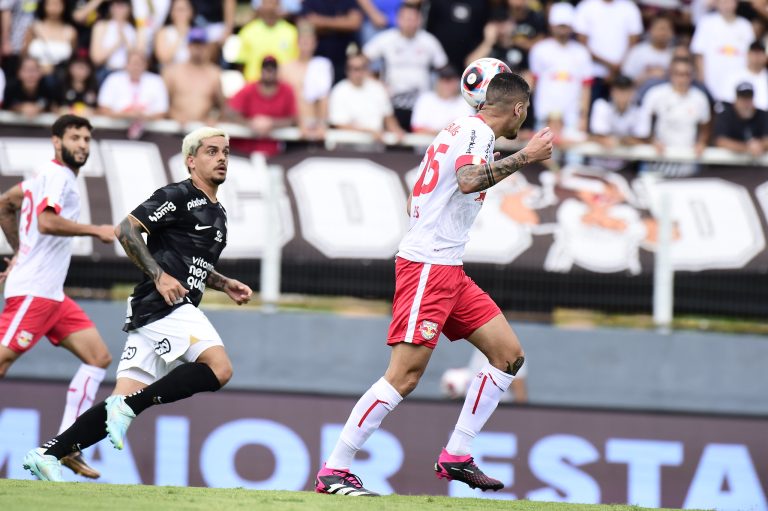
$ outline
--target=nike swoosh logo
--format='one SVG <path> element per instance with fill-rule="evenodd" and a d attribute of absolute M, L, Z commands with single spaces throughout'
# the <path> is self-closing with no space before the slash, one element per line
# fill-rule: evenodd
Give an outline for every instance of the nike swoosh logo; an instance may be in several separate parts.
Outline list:
<path fill-rule="evenodd" d="M 208 229 L 214 227 L 212 226 L 202 226 L 198 224 L 195 225 L 195 230 L 199 231 L 202 230 Z"/>

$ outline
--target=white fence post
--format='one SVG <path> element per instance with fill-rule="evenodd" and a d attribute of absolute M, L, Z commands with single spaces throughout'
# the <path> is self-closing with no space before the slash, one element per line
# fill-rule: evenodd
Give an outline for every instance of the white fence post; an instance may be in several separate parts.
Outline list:
<path fill-rule="evenodd" d="M 674 301 L 674 271 L 671 258 L 671 250 L 673 225 L 671 217 L 671 207 L 669 194 L 662 190 L 660 193 L 658 206 L 659 222 L 657 248 L 655 256 L 654 267 L 653 314 L 653 321 L 656 328 L 663 332 L 669 332 L 672 326 Z"/>
<path fill-rule="evenodd" d="M 261 260 L 260 283 L 260 294 L 264 312 L 276 312 L 280 298 L 281 260 L 282 250 L 281 235 L 280 200 L 283 195 L 283 168 L 276 165 L 266 165 L 263 155 L 254 152 L 251 158 L 254 167 L 265 169 L 266 179 L 263 214 L 264 237 Z"/>

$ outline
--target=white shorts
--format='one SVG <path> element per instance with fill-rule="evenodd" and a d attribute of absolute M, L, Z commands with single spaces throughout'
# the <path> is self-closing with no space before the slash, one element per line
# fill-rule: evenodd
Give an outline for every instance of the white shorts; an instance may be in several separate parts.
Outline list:
<path fill-rule="evenodd" d="M 168 316 L 129 332 L 117 369 L 117 378 L 128 378 L 139 381 L 148 385 L 161 378 L 174 368 L 184 362 L 194 362 L 207 349 L 213 346 L 224 346 L 221 338 L 203 312 L 191 304 L 186 304 L 170 312 Z"/>

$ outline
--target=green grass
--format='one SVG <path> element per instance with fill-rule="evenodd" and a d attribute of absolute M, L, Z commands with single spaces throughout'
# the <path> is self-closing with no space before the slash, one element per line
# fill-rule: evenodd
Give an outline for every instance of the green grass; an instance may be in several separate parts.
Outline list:
<path fill-rule="evenodd" d="M 470 499 L 430 496 L 389 496 L 378 498 L 359 498 L 323 495 L 307 492 L 273 491 L 258 491 L 241 489 L 223 489 L 75 483 L 54 483 L 18 480 L 0 480 L 0 506 L 5 511 L 68 510 L 149 511 L 190 510 L 212 511 L 225 510 L 272 511 L 441 511 L 445 510 L 514 511 L 636 511 L 643 509 L 636 506 L 616 505 L 585 505 L 520 501 Z"/>

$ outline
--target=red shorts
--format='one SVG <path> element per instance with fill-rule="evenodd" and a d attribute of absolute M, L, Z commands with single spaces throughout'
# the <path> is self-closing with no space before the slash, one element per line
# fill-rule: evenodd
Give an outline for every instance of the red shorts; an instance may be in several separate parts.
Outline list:
<path fill-rule="evenodd" d="M 393 303 L 393 317 L 390 325 L 387 342 L 389 345 L 406 342 L 434 348 L 442 331 L 450 341 L 466 338 L 501 312 L 493 300 L 470 278 L 464 272 L 463 266 L 438 265 L 414 262 L 397 257 L 396 266 L 396 288 Z"/>
<path fill-rule="evenodd" d="M 21 296 L 9 297 L 5 302 L 5 306 L 0 316 L 0 344 L 18 353 L 22 353 L 33 347 L 44 334 L 53 345 L 58 345 L 64 339 L 75 332 L 94 327 L 92 322 L 76 302 L 65 296 L 64 300 L 60 302 L 45 298 L 29 296 Z"/>

